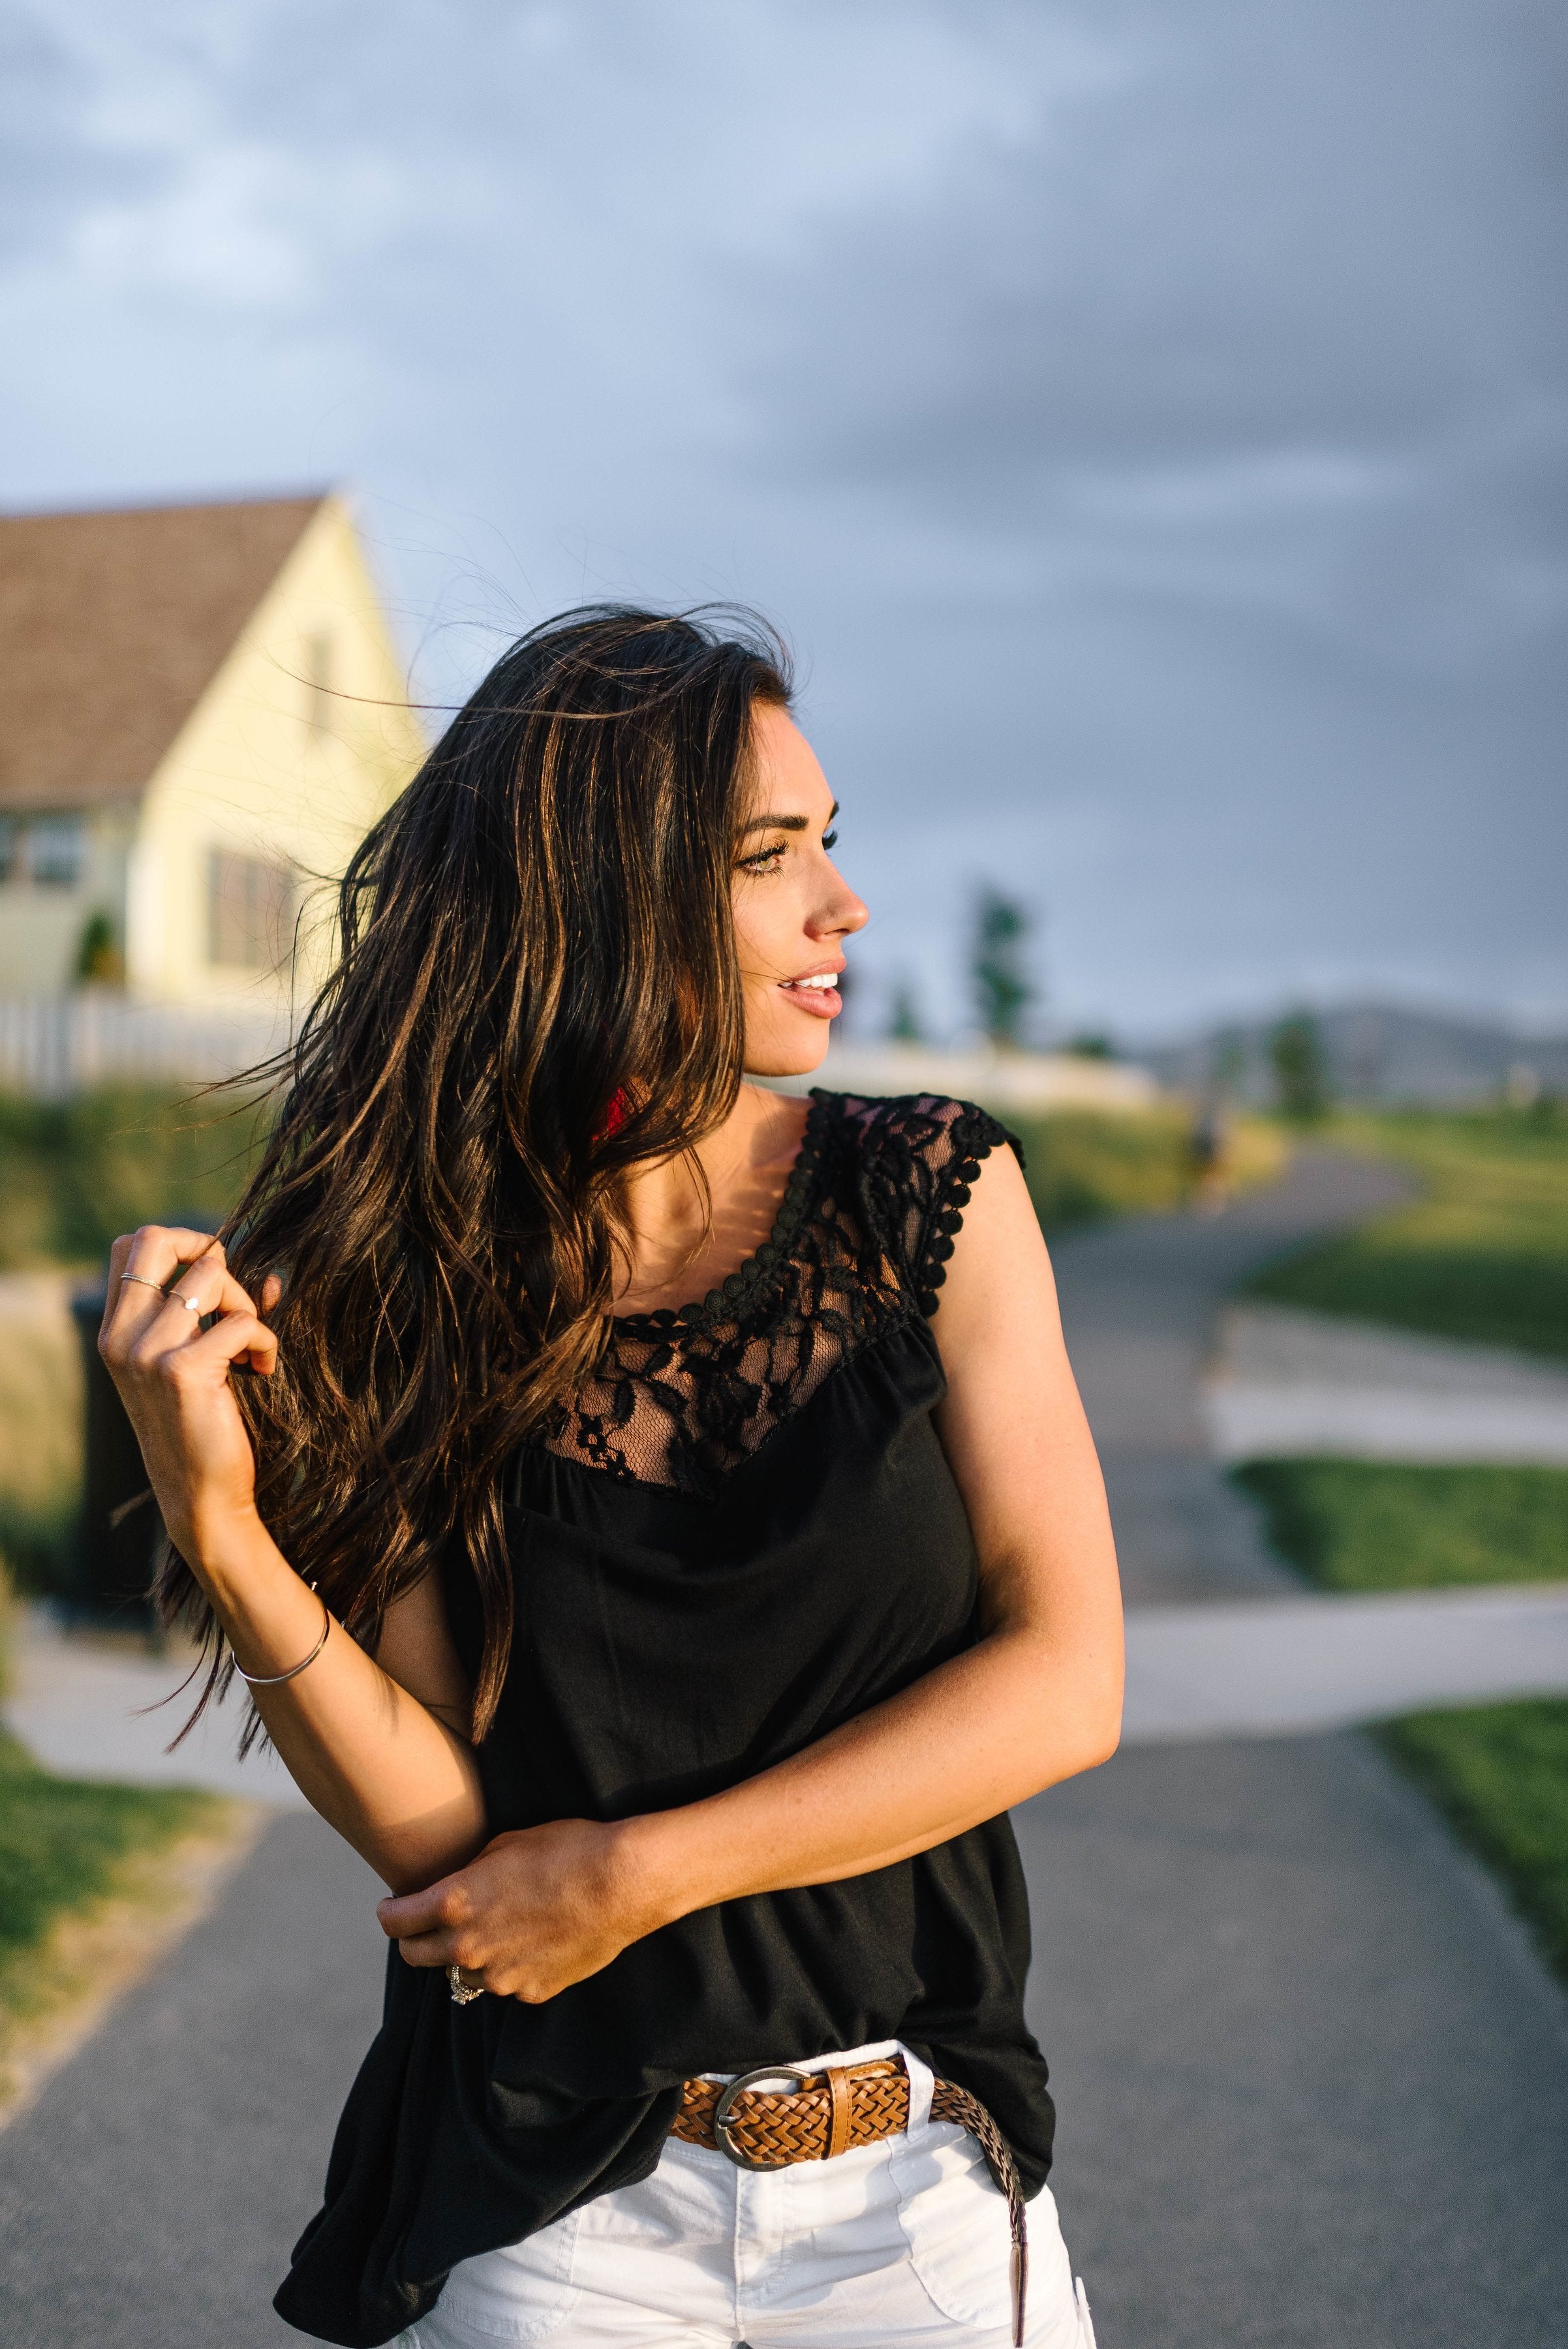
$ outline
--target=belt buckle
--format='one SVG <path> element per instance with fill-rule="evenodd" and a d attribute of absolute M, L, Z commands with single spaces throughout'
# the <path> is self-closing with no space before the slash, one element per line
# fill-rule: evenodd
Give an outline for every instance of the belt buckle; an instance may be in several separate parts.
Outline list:
<path fill-rule="evenodd" d="M 764 2081 L 792 2080 L 795 2086 L 786 2093 L 795 2094 L 810 2087 L 815 2075 L 793 2066 L 771 2065 L 737 2075 L 726 2087 L 714 2110 L 711 2125 L 717 2147 L 736 2167 L 750 2171 L 767 2174 L 784 2165 L 753 2161 L 731 2138 L 730 2116 L 737 2095 Z"/>

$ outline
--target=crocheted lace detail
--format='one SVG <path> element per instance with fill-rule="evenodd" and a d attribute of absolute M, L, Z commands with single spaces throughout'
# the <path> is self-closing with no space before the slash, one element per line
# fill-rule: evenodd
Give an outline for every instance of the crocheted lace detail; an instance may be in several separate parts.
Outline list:
<path fill-rule="evenodd" d="M 933 1315 L 971 1185 L 984 1157 L 1002 1142 L 1018 1143 L 998 1122 L 973 1105 L 929 1096 L 874 1100 L 815 1091 L 802 1147 L 768 1243 L 702 1300 L 681 1310 L 614 1319 L 598 1367 L 539 1441 L 554 1454 L 613 1476 L 708 1497 L 855 1352 L 911 1314 Z"/>

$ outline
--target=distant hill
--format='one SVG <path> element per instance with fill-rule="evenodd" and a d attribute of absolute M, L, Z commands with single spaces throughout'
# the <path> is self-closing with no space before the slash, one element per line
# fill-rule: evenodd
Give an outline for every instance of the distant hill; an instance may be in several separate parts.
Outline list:
<path fill-rule="evenodd" d="M 1499 1022 L 1376 1003 L 1358 1003 L 1315 1013 L 1334 1097 L 1350 1102 L 1449 1105 L 1494 1100 L 1510 1090 L 1525 1100 L 1537 1092 L 1568 1098 L 1568 1036 L 1528 1037 Z M 1223 1078 L 1237 1098 L 1266 1105 L 1275 1095 L 1266 1049 L 1275 1019 L 1226 1023 L 1184 1043 L 1127 1053 L 1165 1084 L 1198 1092 Z"/>

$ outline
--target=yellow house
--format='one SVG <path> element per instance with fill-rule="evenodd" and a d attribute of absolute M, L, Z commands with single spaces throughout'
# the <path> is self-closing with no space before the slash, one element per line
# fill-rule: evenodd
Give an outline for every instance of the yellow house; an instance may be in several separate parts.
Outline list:
<path fill-rule="evenodd" d="M 84 979 L 121 986 L 141 1002 L 273 1014 L 314 994 L 329 953 L 331 886 L 363 833 L 410 777 L 425 750 L 390 634 L 347 507 L 329 496 L 0 518 L 0 997 L 54 995 Z"/>

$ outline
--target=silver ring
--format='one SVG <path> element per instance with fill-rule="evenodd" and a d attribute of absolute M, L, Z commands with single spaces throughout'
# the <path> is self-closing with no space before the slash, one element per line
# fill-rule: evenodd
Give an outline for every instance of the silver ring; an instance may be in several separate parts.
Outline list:
<path fill-rule="evenodd" d="M 177 1289 L 166 1288 L 160 1283 L 145 1276 L 135 1275 L 129 1272 L 121 1275 L 122 1285 L 132 1282 L 152 1288 L 167 1301 L 178 1303 L 197 1318 L 202 1318 L 206 1309 L 199 1303 Z"/>
<path fill-rule="evenodd" d="M 452 2002 L 464 2006 L 483 1995 L 483 1985 L 463 1982 L 462 1971 L 458 1963 L 451 1963 L 446 1969 Z"/>

